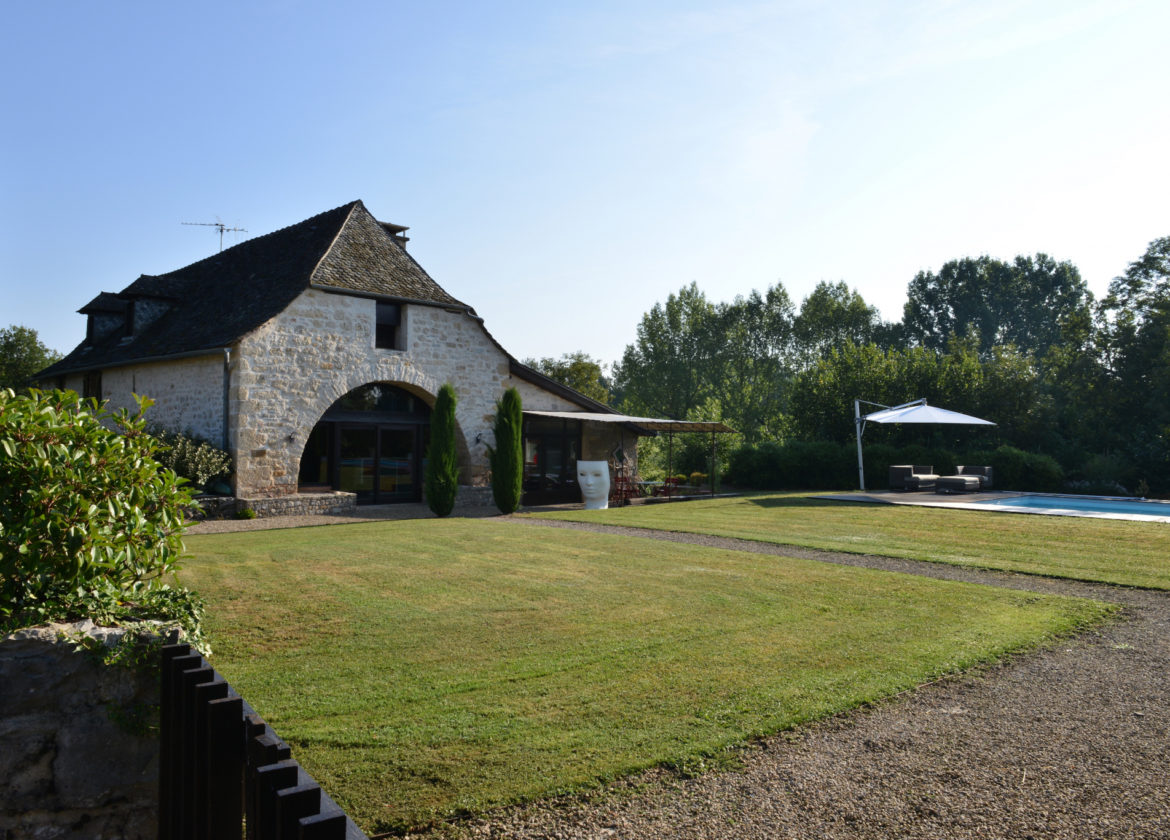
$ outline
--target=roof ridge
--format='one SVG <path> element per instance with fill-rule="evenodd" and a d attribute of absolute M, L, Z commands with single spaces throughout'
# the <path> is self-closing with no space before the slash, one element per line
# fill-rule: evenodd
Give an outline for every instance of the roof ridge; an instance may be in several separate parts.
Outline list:
<path fill-rule="evenodd" d="M 314 284 L 316 276 L 322 265 L 332 252 L 353 216 L 355 211 L 359 206 L 368 214 L 370 213 L 361 200 L 357 199 L 349 204 L 349 209 L 344 218 L 337 228 L 329 244 L 323 251 L 309 274 L 308 281 L 310 286 Z"/>
<path fill-rule="evenodd" d="M 346 215 L 347 221 L 354 206 L 362 203 L 360 199 L 357 199 L 316 214 L 306 219 L 285 226 L 267 233 L 256 236 L 235 244 L 224 250 L 195 261 L 187 265 L 160 274 L 148 275 L 143 273 L 142 277 L 165 277 L 182 272 L 211 260 L 220 259 L 234 251 L 258 243 L 294 228 L 306 226 L 322 217 L 335 213 L 344 208 L 350 208 Z"/>

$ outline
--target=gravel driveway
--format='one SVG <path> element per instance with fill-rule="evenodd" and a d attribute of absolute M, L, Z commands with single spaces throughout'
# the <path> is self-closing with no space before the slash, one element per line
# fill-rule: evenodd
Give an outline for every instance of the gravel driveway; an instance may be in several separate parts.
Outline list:
<path fill-rule="evenodd" d="M 1047 593 L 1070 594 L 1124 604 L 1123 617 L 1099 630 L 967 675 L 925 686 L 879 705 L 763 741 L 745 750 L 742 769 L 685 779 L 658 770 L 591 794 L 519 807 L 443 831 L 442 836 L 472 838 L 882 838 L 1170 838 L 1170 793 L 1168 723 L 1170 703 L 1170 594 L 874 557 L 814 551 L 737 540 L 509 517 L 494 519 L 504 527 L 573 527 L 842 563 Z"/>

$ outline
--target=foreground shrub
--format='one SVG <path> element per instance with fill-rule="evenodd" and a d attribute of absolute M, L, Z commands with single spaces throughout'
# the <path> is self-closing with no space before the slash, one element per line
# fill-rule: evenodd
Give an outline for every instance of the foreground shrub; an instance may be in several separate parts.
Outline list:
<path fill-rule="evenodd" d="M 71 391 L 33 392 L 20 398 L 9 390 L 0 391 L 0 631 L 50 621 L 66 621 L 89 617 L 145 615 L 154 618 L 169 603 L 171 612 L 189 610 L 183 595 L 161 596 L 162 580 L 176 571 L 182 551 L 183 511 L 191 504 L 191 493 L 176 474 L 154 460 L 158 444 L 145 430 L 141 414 L 152 402 L 138 397 L 138 413 L 111 412 Z"/>
<path fill-rule="evenodd" d="M 427 465 L 424 485 L 426 500 L 429 507 L 438 517 L 448 516 L 453 509 L 458 490 L 458 478 L 459 470 L 456 450 L 455 421 L 456 396 L 453 386 L 448 383 L 440 387 L 431 416 L 431 435 L 427 455 Z"/>

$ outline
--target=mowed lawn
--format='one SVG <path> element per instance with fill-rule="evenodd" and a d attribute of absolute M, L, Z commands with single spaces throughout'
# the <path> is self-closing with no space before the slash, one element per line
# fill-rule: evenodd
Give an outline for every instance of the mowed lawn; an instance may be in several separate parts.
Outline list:
<path fill-rule="evenodd" d="M 633 506 L 602 511 L 559 511 L 531 515 L 544 517 L 721 536 L 829 550 L 871 554 L 1163 590 L 1170 589 L 1170 524 L 991 512 L 835 501 L 804 493 L 768 493 L 731 498 Z"/>
<path fill-rule="evenodd" d="M 1101 604 L 798 560 L 487 520 L 433 519 L 187 537 L 190 557 L 180 578 L 206 597 L 214 665 L 291 745 L 304 765 L 368 832 L 395 830 L 514 802 L 589 787 L 656 764 L 692 773 L 727 761 L 744 741 L 874 700 L 1100 620 L 1109 610 Z"/>

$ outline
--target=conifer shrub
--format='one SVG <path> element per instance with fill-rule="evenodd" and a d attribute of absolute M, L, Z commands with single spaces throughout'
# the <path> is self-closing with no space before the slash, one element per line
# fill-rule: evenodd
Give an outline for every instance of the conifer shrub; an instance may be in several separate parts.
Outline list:
<path fill-rule="evenodd" d="M 519 509 L 522 495 L 523 469 L 522 401 L 516 388 L 509 388 L 497 403 L 493 428 L 495 447 L 488 447 L 492 478 L 493 500 L 498 509 L 506 515 Z"/>
<path fill-rule="evenodd" d="M 427 454 L 427 465 L 424 486 L 427 505 L 437 516 L 446 517 L 453 510 L 458 490 L 459 469 L 456 448 L 455 410 L 457 399 L 453 386 L 447 382 L 440 389 L 431 415 L 430 438 Z"/>

